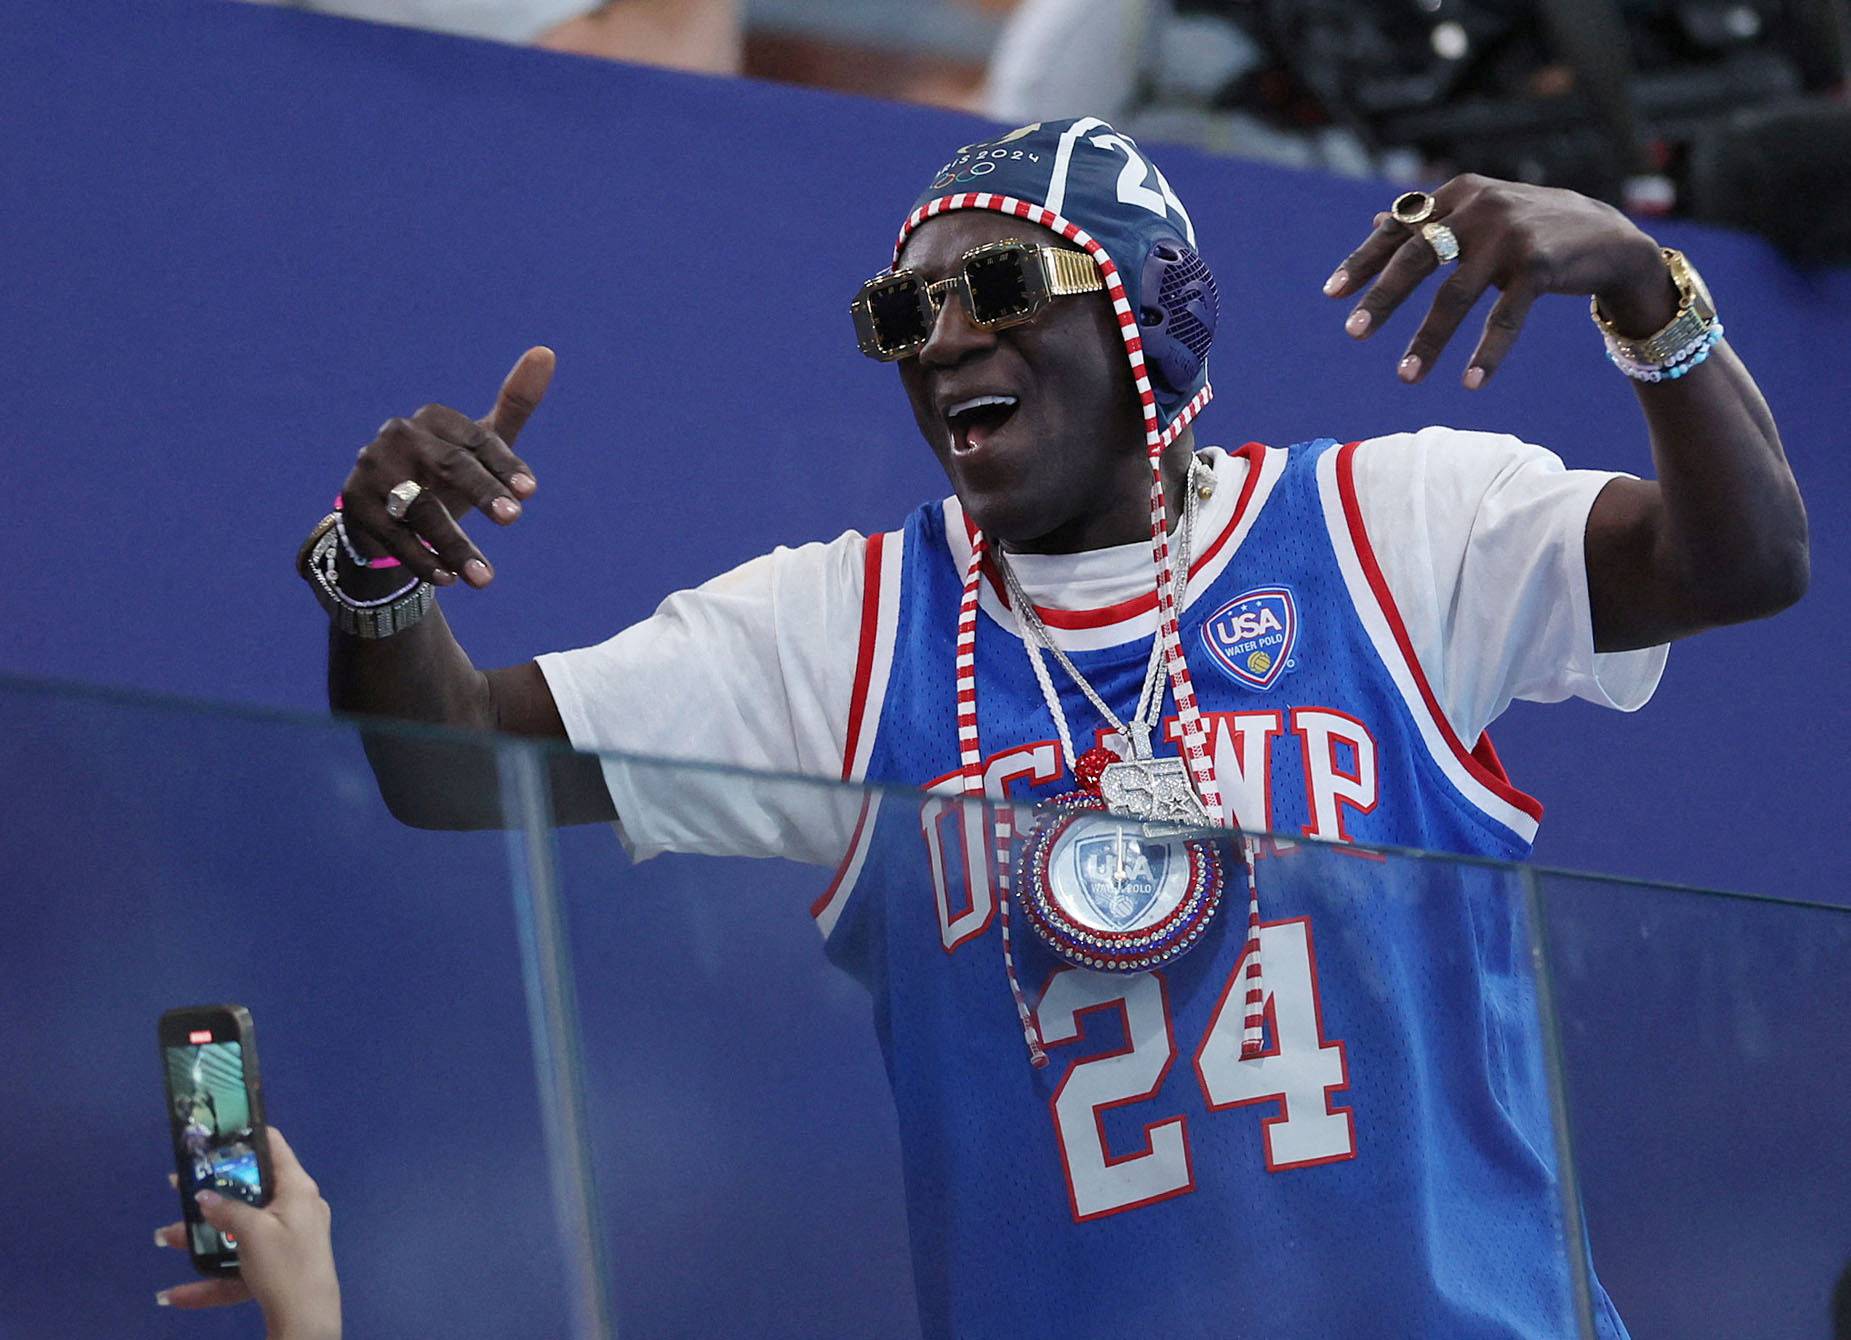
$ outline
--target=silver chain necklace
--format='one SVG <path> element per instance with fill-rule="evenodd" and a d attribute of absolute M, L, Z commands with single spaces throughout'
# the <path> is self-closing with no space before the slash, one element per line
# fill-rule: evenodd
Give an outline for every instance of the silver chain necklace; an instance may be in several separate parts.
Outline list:
<path fill-rule="evenodd" d="M 1108 724 L 1127 742 L 1135 762 L 1153 758 L 1151 738 L 1161 718 L 1164 685 L 1161 629 L 1154 635 L 1152 651 L 1137 705 L 1129 723 L 1120 719 L 1051 636 L 1000 547 L 996 555 L 1023 637 L 1024 648 L 1055 725 L 1069 770 L 1076 769 L 1076 756 L 1068 725 L 1041 652 L 1049 651 Z M 1199 491 L 1197 477 L 1200 470 L 1210 482 L 1203 487 L 1212 491 L 1213 475 L 1193 454 L 1185 480 L 1185 501 L 1172 568 L 1174 576 L 1174 600 L 1179 619 L 1185 602 Z"/>

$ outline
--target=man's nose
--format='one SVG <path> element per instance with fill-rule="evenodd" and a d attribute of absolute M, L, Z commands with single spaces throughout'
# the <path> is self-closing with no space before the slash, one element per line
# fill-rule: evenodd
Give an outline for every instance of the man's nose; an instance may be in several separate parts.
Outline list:
<path fill-rule="evenodd" d="M 982 329 L 971 321 L 960 291 L 954 289 L 944 293 L 927 340 L 918 355 L 922 363 L 947 367 L 994 345 L 994 332 Z"/>

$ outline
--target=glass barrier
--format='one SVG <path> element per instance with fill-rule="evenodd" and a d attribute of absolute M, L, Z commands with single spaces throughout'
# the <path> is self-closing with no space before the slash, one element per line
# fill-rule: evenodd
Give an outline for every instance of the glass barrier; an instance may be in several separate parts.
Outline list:
<path fill-rule="evenodd" d="M 1851 910 L 1815 901 L 1720 894 L 1539 870 L 1577 1164 L 1599 1273 L 1637 1336 L 1833 1336 L 1833 1291 L 1851 1260 L 1851 1117 Z M 1822 869 L 1816 893 L 1843 901 L 1851 892 Z"/>
<path fill-rule="evenodd" d="M 262 1037 L 270 1111 L 328 1195 L 350 1334 L 527 1336 L 1135 1334 L 1611 1336 L 1673 1334 L 1822 1334 L 1851 1179 L 1841 1166 L 1851 912 L 1822 905 L 1649 886 L 1436 856 L 1251 837 L 1261 974 L 1250 980 L 1247 866 L 1222 834 L 1049 808 L 608 756 L 600 761 L 517 740 L 217 708 L 0 679 L 5 885 L 15 914 L 0 947 L 15 1095 L 0 1123 L 20 1213 L 0 1261 L 0 1335 L 259 1335 L 249 1308 L 207 1317 L 153 1313 L 151 1292 L 191 1277 L 185 1259 L 143 1244 L 175 1211 L 152 1031 L 162 1008 L 226 998 L 250 1005 Z M 618 795 L 624 824 L 552 825 L 588 772 Z M 368 758 L 420 784 L 391 800 L 408 817 L 499 825 L 501 832 L 421 831 L 391 817 Z M 1085 966 L 1109 951 L 1136 971 Z"/>
<path fill-rule="evenodd" d="M 10 1220 L 0 1258 L 0 1335 L 254 1337 L 264 1330 L 252 1307 L 188 1314 L 155 1309 L 155 1291 L 198 1278 L 184 1253 L 155 1249 L 150 1230 L 180 1217 L 155 1025 L 172 1006 L 237 1001 L 252 1011 L 268 1109 L 332 1204 L 349 1335 L 539 1336 L 595 1333 L 602 1282 L 571 1212 L 587 1183 L 557 1109 L 558 1058 L 534 1047 L 557 1036 L 544 1010 L 543 935 L 531 856 L 551 839 L 523 810 L 519 768 L 505 804 L 489 803 L 509 832 L 436 833 L 409 829 L 386 813 L 353 725 L 0 680 L 0 784 L 6 801 L 0 864 L 8 914 L 0 955 L 8 1097 L 0 1112 Z M 408 729 L 372 732 L 369 747 L 419 749 L 449 777 L 485 776 L 535 756 L 490 738 L 438 737 Z"/>
<path fill-rule="evenodd" d="M 705 1334 L 940 1336 L 1045 1334 L 1057 1325 L 1084 1335 L 1593 1335 L 1604 1302 L 1586 1266 L 1533 938 L 1534 889 L 1525 868 L 1256 837 L 1263 1020 L 1256 1055 L 1245 1055 L 1247 883 L 1231 849 L 1208 833 L 905 790 L 866 789 L 611 756 L 603 760 L 624 827 L 561 832 L 558 871 L 574 955 L 598 1191 L 610 1237 L 611 1298 L 623 1335 L 677 1335 L 697 1315 Z M 1094 971 L 1064 912 L 1097 913 L 1096 928 L 1159 926 L 1172 902 L 1181 914 L 1221 861 L 1225 901 L 1187 951 L 1149 971 Z M 999 833 L 1008 855 L 1007 907 L 995 851 Z"/>

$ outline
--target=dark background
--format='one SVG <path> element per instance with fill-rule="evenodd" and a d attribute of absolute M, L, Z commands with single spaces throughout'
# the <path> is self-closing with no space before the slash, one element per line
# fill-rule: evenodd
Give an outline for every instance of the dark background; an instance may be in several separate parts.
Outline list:
<path fill-rule="evenodd" d="M 845 306 L 857 283 L 886 260 L 903 208 L 947 150 L 990 128 L 950 113 L 597 63 L 241 5 L 24 0 L 0 15 L 6 208 L 0 210 L 0 441 L 13 468 L 0 544 L 0 670 L 318 711 L 326 623 L 290 567 L 294 549 L 379 421 L 434 400 L 482 413 L 513 358 L 535 341 L 560 351 L 560 376 L 521 444 L 542 489 L 513 531 L 475 527 L 500 574 L 492 590 L 445 596 L 457 633 L 483 665 L 597 640 L 649 612 L 661 596 L 779 544 L 889 526 L 943 486 L 889 370 L 854 354 Z M 480 1294 L 452 1300 L 496 1335 L 495 1306 L 543 1284 L 494 1278 L 507 1238 L 547 1229 L 497 845 L 401 835 L 372 810 L 351 744 L 332 775 L 352 813 L 280 845 L 228 836 L 215 924 L 236 926 L 249 907 L 225 889 L 252 876 L 297 892 L 231 972 L 187 977 L 181 902 L 137 901 L 132 886 L 204 810 L 223 804 L 225 825 L 277 823 L 329 777 L 287 786 L 289 751 L 235 734 L 157 732 L 123 721 L 15 732 L 4 782 L 13 841 L 7 877 L 26 935 L 6 937 L 0 1000 L 108 1000 L 91 1022 L 124 1050 L 123 1114 L 146 1107 L 152 1180 L 163 1171 L 151 1021 L 172 1000 L 130 989 L 118 954 L 86 961 L 71 944 L 132 930 L 137 906 L 174 939 L 140 970 L 201 997 L 244 994 L 292 1061 L 265 1054 L 279 1091 L 339 1029 L 316 964 L 356 996 L 378 991 L 407 947 L 457 942 L 419 961 L 398 1022 L 419 1037 L 445 1035 L 449 1097 L 413 1077 L 406 1130 L 473 1122 L 476 1151 L 523 1132 L 502 1169 L 458 1152 L 455 1201 L 519 1206 L 511 1222 L 464 1232 Z M 1514 779 L 1547 803 L 1539 862 L 1848 903 L 1844 813 L 1846 550 L 1836 511 L 1851 492 L 1845 437 L 1851 272 L 1802 273 L 1750 238 L 1664 223 L 1654 233 L 1692 254 L 1778 417 L 1813 516 L 1814 590 L 1788 615 L 1679 646 L 1652 707 L 1630 718 L 1579 704 L 1516 707 L 1493 732 Z M 1392 373 L 1412 318 L 1358 348 L 1318 287 L 1394 189 L 1159 149 L 1163 170 L 1190 208 L 1225 301 L 1203 443 L 1359 437 L 1432 423 L 1516 431 L 1582 466 L 1651 471 L 1638 413 L 1575 300 L 1544 302 L 1490 390 L 1455 390 L 1469 342 L 1451 351 L 1429 386 L 1403 388 Z M 1675 1156 L 1699 1128 L 1698 1108 L 1656 1106 L 1689 1089 L 1739 1100 L 1702 1124 L 1719 1149 L 1807 1150 L 1826 1094 L 1795 1107 L 1765 1088 L 1793 1072 L 1774 1065 L 1751 1084 L 1715 1049 L 1677 1061 L 1679 998 L 1663 982 L 1674 952 L 1648 975 L 1659 996 L 1601 1000 L 1627 1045 L 1584 1044 L 1576 1088 L 1603 1123 L 1587 1134 L 1590 1210 L 1607 1280 L 1631 1316 L 1642 1298 L 1671 1317 L 1700 1297 L 1657 1264 L 1681 1215 L 1635 1216 L 1680 1188 L 1709 1204 Z M 364 949 L 381 900 L 335 896 L 305 930 L 327 852 L 360 836 L 385 845 L 372 877 L 475 890 L 462 903 L 430 895 L 391 945 Z M 1758 1320 L 1807 1318 L 1848 1247 L 1823 1233 L 1807 1260 L 1776 1247 L 1754 1270 L 1787 1291 L 1746 1301 Z M 1612 935 L 1577 959 L 1586 981 L 1610 993 L 1633 977 L 1647 932 L 1618 892 L 1587 885 L 1582 926 L 1612 916 Z M 48 1107 L 19 1108 L 20 1132 L 77 1119 L 87 1056 L 9 1022 L 6 1046 L 46 1066 Z M 1769 983 L 1813 935 L 1724 919 L 1689 943 L 1732 942 Z M 398 1279 L 443 1256 L 435 1211 L 402 1230 L 363 1229 Z M 502 973 L 495 997 L 447 1014 L 451 963 Z M 19 1308 L 62 1269 L 48 1254 L 0 1291 Z M 73 747 L 120 758 L 105 786 L 58 760 Z M 136 1200 L 125 1254 L 169 1208 L 159 1194 Z M 572 861 L 614 858 L 608 833 L 570 835 Z M 368 1053 L 368 1084 L 386 1084 L 406 1055 Z M 423 1184 L 398 1189 L 385 1209 L 422 1204 Z M 13 1221 L 41 1223 L 54 1206 L 42 1195 Z M 82 1255 L 113 1263 L 116 1228 Z M 354 1205 L 358 1176 L 326 1170 Z M 228 749 L 242 760 L 227 776 L 207 765 Z M 1774 1058 L 1804 1041 L 1775 1027 Z"/>

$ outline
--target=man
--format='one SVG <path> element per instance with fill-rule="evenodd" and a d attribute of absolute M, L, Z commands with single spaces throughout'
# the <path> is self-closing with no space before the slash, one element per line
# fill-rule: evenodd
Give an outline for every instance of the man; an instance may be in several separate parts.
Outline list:
<path fill-rule="evenodd" d="M 824 805 L 767 812 L 736 786 L 651 786 L 623 759 L 561 763 L 554 778 L 563 820 L 617 820 L 630 846 L 842 858 L 814 912 L 832 958 L 869 985 L 901 1123 L 921 1316 L 928 1333 L 1422 1334 L 1562 1334 L 1569 1283 L 1527 967 L 1509 899 L 1468 872 L 1436 871 L 1413 897 L 1389 897 L 1387 866 L 1331 855 L 1362 841 L 1519 858 L 1541 809 L 1507 781 L 1482 731 L 1512 699 L 1580 696 L 1630 710 L 1651 695 L 1670 639 L 1785 607 L 1807 580 L 1805 516 L 1772 423 L 1693 270 L 1610 208 L 1568 193 L 1465 177 L 1398 200 L 1325 287 L 1357 302 L 1345 328 L 1364 339 L 1430 274 L 1452 267 L 1398 369 L 1418 382 L 1486 288 L 1500 289 L 1465 377 L 1476 388 L 1497 371 L 1536 296 L 1591 295 L 1610 357 L 1637 384 L 1660 480 L 1576 471 L 1517 439 L 1436 428 L 1356 443 L 1198 451 L 1190 423 L 1209 396 L 1207 357 L 1219 309 L 1186 209 L 1136 144 L 1093 117 L 1030 126 L 954 154 L 915 204 L 893 258 L 854 304 L 862 351 L 896 364 L 920 428 L 954 487 L 895 532 L 779 551 L 686 593 L 603 645 L 482 674 L 450 637 L 425 583 L 487 585 L 493 570 L 452 519 L 469 506 L 509 525 L 536 486 L 511 444 L 546 390 L 552 354 L 529 350 L 484 421 L 436 405 L 385 426 L 346 480 L 343 510 L 305 548 L 305 569 L 334 618 L 329 685 L 337 708 L 569 739 L 573 744 L 1057 803 L 1037 812 L 890 801 L 843 822 Z M 382 790 L 401 817 L 433 825 L 495 822 L 492 779 L 433 769 L 417 752 L 374 750 Z M 1209 823 L 1308 835 L 1334 845 L 1261 845 L 1250 879 Z M 1596 1288 L 1604 1333 L 1624 1331 Z"/>

